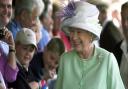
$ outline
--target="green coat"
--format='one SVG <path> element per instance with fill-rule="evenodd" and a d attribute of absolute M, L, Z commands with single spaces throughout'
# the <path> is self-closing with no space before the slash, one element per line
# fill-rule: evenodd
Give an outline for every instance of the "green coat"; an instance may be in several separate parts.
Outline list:
<path fill-rule="evenodd" d="M 116 59 L 113 54 L 101 48 L 95 47 L 94 55 L 89 59 L 87 60 L 83 60 L 78 56 L 77 52 L 73 50 L 73 51 L 65 53 L 61 56 L 60 62 L 59 65 L 58 76 L 57 80 L 56 87 L 55 89 L 125 89 L 121 78 L 118 66 Z"/>

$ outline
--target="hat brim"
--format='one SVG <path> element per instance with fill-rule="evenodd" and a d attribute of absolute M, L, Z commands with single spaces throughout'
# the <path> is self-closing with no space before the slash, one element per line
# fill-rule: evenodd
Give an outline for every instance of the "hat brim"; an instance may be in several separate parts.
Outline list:
<path fill-rule="evenodd" d="M 26 45 L 32 45 L 36 48 L 37 48 L 37 44 L 36 46 L 35 42 L 29 41 L 24 41 L 22 42 L 20 41 L 21 44 Z"/>
<path fill-rule="evenodd" d="M 92 25 L 90 27 L 89 24 L 79 23 L 74 23 L 72 24 L 62 24 L 62 26 L 61 26 L 63 31 L 68 35 L 70 35 L 69 32 L 70 28 L 69 30 L 70 27 L 79 28 L 83 30 L 87 31 L 93 34 L 95 38 L 95 40 L 99 40 L 100 38 L 100 31 L 97 30 L 101 30 L 101 26 L 97 27 Z M 95 28 L 95 29 L 94 30 L 94 28 Z"/>

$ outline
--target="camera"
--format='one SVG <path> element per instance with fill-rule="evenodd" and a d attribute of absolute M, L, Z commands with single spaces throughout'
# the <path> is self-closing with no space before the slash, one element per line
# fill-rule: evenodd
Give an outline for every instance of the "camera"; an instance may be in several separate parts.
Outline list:
<path fill-rule="evenodd" d="M 4 29 L 0 29 L 0 39 L 3 39 L 5 35 L 4 34 Z"/>

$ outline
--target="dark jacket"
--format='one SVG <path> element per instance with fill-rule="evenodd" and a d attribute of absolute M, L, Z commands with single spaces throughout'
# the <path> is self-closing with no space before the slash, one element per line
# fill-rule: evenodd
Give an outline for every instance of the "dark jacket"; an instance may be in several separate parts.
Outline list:
<path fill-rule="evenodd" d="M 8 87 L 10 88 L 17 89 L 31 89 L 28 83 L 36 80 L 34 78 L 33 75 L 33 74 L 30 68 L 29 68 L 27 72 L 26 69 L 21 66 L 18 64 L 17 63 L 19 70 L 16 81 L 12 83 L 8 83 Z"/>
<path fill-rule="evenodd" d="M 112 21 L 108 21 L 110 22 L 107 22 L 101 33 L 99 43 L 100 47 L 101 47 L 111 52 L 113 52 L 114 49 L 117 44 L 118 43 L 122 40 L 122 36 L 121 33 L 120 33 L 118 28 L 114 25 Z"/>
<path fill-rule="evenodd" d="M 121 63 L 121 60 L 123 52 L 121 49 L 121 45 L 123 41 L 120 41 L 115 47 L 113 51 L 114 54 L 117 60 L 119 67 Z"/>
<path fill-rule="evenodd" d="M 42 81 L 43 71 L 44 66 L 43 59 L 43 52 L 38 52 L 40 53 L 36 53 L 33 58 L 31 62 L 30 61 L 30 66 L 29 67 L 31 68 L 35 78 L 38 83 L 41 79 Z"/>

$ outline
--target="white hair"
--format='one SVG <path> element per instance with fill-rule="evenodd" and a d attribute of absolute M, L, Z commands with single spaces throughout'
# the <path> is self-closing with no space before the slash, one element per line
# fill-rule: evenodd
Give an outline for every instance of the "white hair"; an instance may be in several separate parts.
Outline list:
<path fill-rule="evenodd" d="M 33 9 L 34 8 L 36 8 L 38 11 L 39 16 L 40 15 L 44 9 L 44 4 L 42 0 L 19 0 L 21 1 L 16 3 L 15 11 L 16 15 L 20 14 L 22 10 L 27 10 L 31 12 Z"/>

